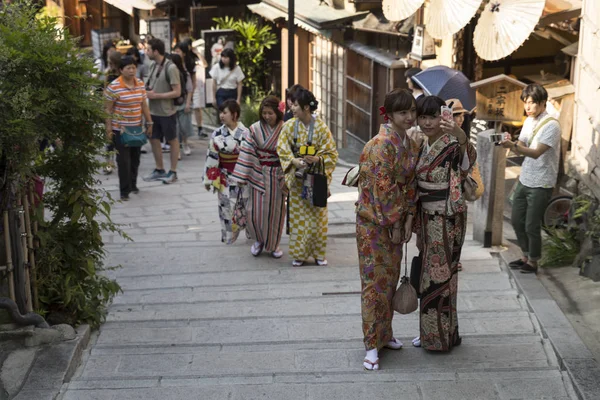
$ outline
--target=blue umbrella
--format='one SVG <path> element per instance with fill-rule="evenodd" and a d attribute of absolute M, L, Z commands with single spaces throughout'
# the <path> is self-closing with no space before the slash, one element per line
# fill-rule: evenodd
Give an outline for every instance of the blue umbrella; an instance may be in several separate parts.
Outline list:
<path fill-rule="evenodd" d="M 431 95 L 435 95 L 445 100 L 455 98 L 459 99 L 467 110 L 472 111 L 476 106 L 476 94 L 475 90 L 471 88 L 469 79 L 461 72 L 445 66 L 433 66 L 413 76 L 412 80 L 417 83 L 422 87 L 426 94 Z"/>

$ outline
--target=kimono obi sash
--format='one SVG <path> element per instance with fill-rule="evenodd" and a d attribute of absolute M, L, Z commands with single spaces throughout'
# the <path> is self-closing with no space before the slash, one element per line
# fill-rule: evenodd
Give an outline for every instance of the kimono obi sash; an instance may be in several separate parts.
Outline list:
<path fill-rule="evenodd" d="M 281 164 L 277 153 L 275 150 L 259 149 L 257 151 L 260 165 L 263 166 L 273 167 L 277 167 L 281 166 Z"/>
<path fill-rule="evenodd" d="M 239 154 L 232 154 L 221 152 L 219 152 L 219 167 L 223 169 L 226 169 L 229 173 L 233 173 L 239 156 Z"/>
<path fill-rule="evenodd" d="M 430 213 L 445 213 L 449 194 L 449 182 L 438 183 L 426 182 L 418 181 L 419 196 L 419 200 L 421 203 L 423 210 Z"/>

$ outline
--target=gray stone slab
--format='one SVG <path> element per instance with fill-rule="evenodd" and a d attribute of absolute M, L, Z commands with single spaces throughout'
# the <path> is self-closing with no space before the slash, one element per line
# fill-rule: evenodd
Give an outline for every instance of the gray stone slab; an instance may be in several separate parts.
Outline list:
<path fill-rule="evenodd" d="M 522 378 L 497 383 L 497 389 L 502 400 L 515 400 L 520 399 L 524 400 L 535 399 L 568 399 L 569 396 L 565 388 L 565 385 L 561 378 L 547 379 L 530 379 L 525 372 Z"/>
<path fill-rule="evenodd" d="M 573 329 L 570 325 L 569 327 L 558 328 L 550 327 L 545 327 L 544 330 L 550 340 L 560 359 L 568 358 L 571 359 L 593 359 L 593 355 L 589 349 L 585 345 L 578 335 L 573 335 Z"/>
<path fill-rule="evenodd" d="M 56 390 L 21 390 L 12 400 L 55 400 L 56 396 Z"/>
<path fill-rule="evenodd" d="M 420 383 L 419 386 L 422 394 L 422 398 L 429 400 L 445 400 L 450 399 L 473 400 L 496 400 L 500 399 L 495 383 L 492 381 L 467 381 L 445 382 L 436 381 L 432 382 Z"/>
<path fill-rule="evenodd" d="M 595 359 L 563 359 L 563 363 L 566 368 L 576 390 L 578 395 L 585 400 L 600 399 L 600 365 Z"/>
<path fill-rule="evenodd" d="M 416 384 L 406 382 L 401 385 L 394 383 L 379 383 L 375 384 L 369 383 L 364 383 L 358 384 L 352 383 L 321 385 L 312 385 L 308 386 L 308 395 L 307 400 L 321 400 L 325 399 L 330 400 L 381 399 L 412 400 L 420 399 L 419 390 Z"/>
<path fill-rule="evenodd" d="M 109 390 L 101 389 L 79 390 L 68 390 L 62 400 L 184 400 L 232 400 L 235 387 L 219 386 L 212 387 L 194 388 L 190 387 L 178 388 L 171 387 L 165 388 L 123 389 Z"/>

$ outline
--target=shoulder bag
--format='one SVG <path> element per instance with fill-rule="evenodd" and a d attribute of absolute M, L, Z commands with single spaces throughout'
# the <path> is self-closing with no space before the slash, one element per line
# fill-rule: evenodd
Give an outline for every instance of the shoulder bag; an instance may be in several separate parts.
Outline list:
<path fill-rule="evenodd" d="M 120 136 L 121 143 L 126 147 L 140 147 L 146 144 L 148 141 L 147 137 L 142 127 L 143 126 L 123 126 Z"/>
<path fill-rule="evenodd" d="M 342 184 L 342 185 L 350 187 L 358 187 L 359 178 L 360 166 L 356 166 L 348 170 L 343 179 Z"/>
<path fill-rule="evenodd" d="M 407 273 L 407 244 L 405 244 L 404 254 L 405 262 L 405 268 L 404 275 L 400 280 L 401 282 L 394 295 L 392 301 L 392 305 L 394 310 L 401 314 L 409 314 L 418 309 L 418 298 L 416 290 L 410 283 Z"/>
<path fill-rule="evenodd" d="M 320 157 L 320 161 L 312 166 L 305 178 L 312 187 L 312 205 L 316 207 L 326 207 L 327 205 L 328 192 L 327 177 L 325 171 L 324 161 L 322 157 Z"/>
<path fill-rule="evenodd" d="M 463 182 L 463 193 L 465 200 L 473 202 L 479 199 L 483 195 L 484 191 L 484 187 L 479 168 L 477 163 L 472 168 Z"/>

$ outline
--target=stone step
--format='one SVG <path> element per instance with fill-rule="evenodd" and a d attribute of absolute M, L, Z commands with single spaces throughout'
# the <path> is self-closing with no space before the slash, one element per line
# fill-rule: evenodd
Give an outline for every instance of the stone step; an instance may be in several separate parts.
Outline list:
<path fill-rule="evenodd" d="M 226 302 L 235 302 L 253 300 L 280 299 L 299 299 L 311 297 L 336 296 L 357 296 L 361 290 L 361 285 L 359 279 L 351 281 L 334 282 L 315 282 L 308 286 L 303 283 L 299 283 L 280 285 L 263 285 L 259 287 L 206 287 L 196 288 L 192 287 L 158 290 L 138 290 L 126 291 L 115 298 L 112 306 L 120 307 L 124 305 L 177 304 L 196 304 L 201 307 L 203 303 L 207 303 Z M 508 300 L 509 307 L 513 307 L 518 295 L 517 291 L 513 289 L 473 291 L 460 290 L 458 298 L 459 303 L 458 308 L 463 309 L 463 304 L 473 304 L 473 309 L 480 307 L 484 309 L 495 309 L 502 308 L 504 300 Z M 499 302 L 497 306 L 492 304 Z"/>
<path fill-rule="evenodd" d="M 121 344 L 146 344 L 150 343 L 183 344 L 222 344 L 257 343 L 335 340 L 361 340 L 363 337 L 360 314 L 348 315 L 289 317 L 222 319 L 193 319 L 189 318 L 162 320 L 125 320 L 117 321 L 111 320 L 102 327 L 97 342 L 97 346 Z M 539 331 L 526 310 L 488 313 L 459 313 L 459 324 L 461 335 L 533 334 Z M 413 338 L 419 331 L 418 313 L 414 313 L 406 316 L 396 316 L 393 321 L 394 333 L 399 337 Z"/>
<path fill-rule="evenodd" d="M 229 318 L 307 316 L 353 314 L 361 314 L 361 302 L 359 293 L 351 295 L 331 295 L 314 297 L 276 298 L 263 298 L 251 300 L 235 301 L 212 301 L 197 303 L 144 304 L 136 305 L 131 304 L 113 305 L 110 309 L 110 314 L 106 320 L 111 321 L 134 321 L 155 319 L 159 320 L 180 319 L 208 319 Z M 458 309 L 460 313 L 475 311 L 484 311 L 489 312 L 500 311 L 523 310 L 522 305 L 515 294 L 493 296 L 476 292 L 458 296 Z M 356 287 L 357 292 L 361 287 Z"/>
<path fill-rule="evenodd" d="M 246 379 L 234 378 L 226 376 L 206 381 L 194 378 L 162 379 L 78 381 L 69 384 L 69 390 L 62 400 L 79 400 L 83 399 L 106 400 L 137 400 L 194 399 L 227 400 L 256 400 L 260 399 L 287 400 L 354 400 L 377 399 L 413 400 L 417 399 L 438 400 L 456 399 L 467 400 L 492 400 L 523 399 L 523 393 L 527 394 L 526 399 L 571 400 L 563 385 L 564 377 L 557 371 L 527 371 L 526 376 L 519 372 L 451 372 L 446 374 L 426 373 L 389 373 L 382 370 L 375 373 L 335 374 L 328 373 L 312 376 L 314 382 L 308 383 L 286 382 L 286 376 L 276 375 L 264 377 L 260 380 L 253 378 L 249 382 L 259 381 L 260 383 L 246 383 Z"/>
<path fill-rule="evenodd" d="M 219 351 L 217 346 L 212 352 L 204 348 L 189 348 L 189 352 L 184 354 L 109 354 L 103 355 L 93 354 L 87 359 L 81 379 L 118 378 L 178 377 L 220 377 L 224 375 L 236 376 L 286 374 L 306 374 L 338 372 L 363 374 L 362 361 L 365 349 L 360 346 L 352 349 L 283 349 L 278 350 L 266 349 L 255 351 Z M 381 368 L 389 371 L 408 372 L 444 372 L 466 368 L 470 371 L 479 371 L 492 369 L 558 367 L 546 352 L 546 346 L 542 340 L 530 343 L 515 343 L 501 342 L 495 345 L 470 345 L 457 347 L 449 354 L 438 354 L 429 352 L 410 346 L 399 351 L 382 351 Z M 302 375 L 298 375 L 294 377 L 298 383 L 307 381 Z"/>
<path fill-rule="evenodd" d="M 140 277 L 122 277 L 118 279 L 124 291 L 131 290 L 141 290 L 177 288 L 208 287 L 213 286 L 229 287 L 241 285 L 248 289 L 252 289 L 258 285 L 266 286 L 279 284 L 284 285 L 302 283 L 312 284 L 316 282 L 334 282 L 355 281 L 359 280 L 357 268 L 351 268 L 306 266 L 301 268 L 245 271 L 198 273 L 175 275 L 160 275 Z M 459 288 L 466 291 L 511 290 L 512 286 L 506 272 L 490 272 L 492 273 L 469 274 L 460 275 Z"/>

